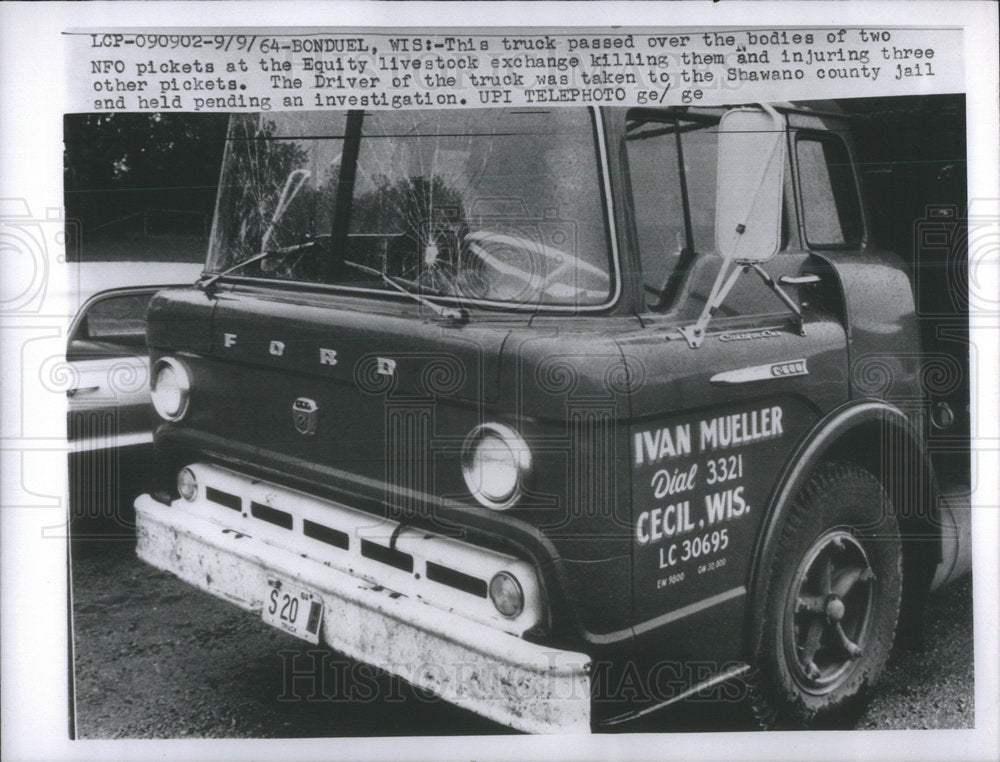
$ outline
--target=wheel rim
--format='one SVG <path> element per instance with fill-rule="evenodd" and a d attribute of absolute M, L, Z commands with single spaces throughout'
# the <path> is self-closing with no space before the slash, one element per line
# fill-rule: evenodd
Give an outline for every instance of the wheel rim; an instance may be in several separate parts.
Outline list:
<path fill-rule="evenodd" d="M 845 682 L 864 653 L 871 628 L 876 596 L 875 576 L 864 548 L 852 533 L 843 529 L 833 529 L 817 538 L 804 555 L 794 575 L 786 604 L 784 622 L 784 656 L 794 681 L 806 691 L 816 694 L 829 693 Z"/>

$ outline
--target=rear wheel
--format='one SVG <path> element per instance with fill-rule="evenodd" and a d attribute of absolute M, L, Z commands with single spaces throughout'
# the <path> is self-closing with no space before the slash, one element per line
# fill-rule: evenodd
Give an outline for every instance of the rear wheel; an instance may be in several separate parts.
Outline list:
<path fill-rule="evenodd" d="M 755 620 L 760 648 L 756 658 L 758 687 L 762 704 L 779 725 L 812 726 L 850 722 L 863 705 L 865 696 L 878 679 L 890 652 L 898 617 L 902 591 L 902 550 L 898 527 L 890 500 L 875 475 L 855 464 L 830 463 L 820 467 L 783 516 L 761 608 Z"/>

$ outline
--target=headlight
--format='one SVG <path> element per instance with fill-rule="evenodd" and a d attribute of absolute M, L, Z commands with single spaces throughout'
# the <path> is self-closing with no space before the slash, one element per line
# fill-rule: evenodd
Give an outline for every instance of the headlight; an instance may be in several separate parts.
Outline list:
<path fill-rule="evenodd" d="M 521 436 L 510 427 L 497 423 L 487 423 L 477 427 L 467 437 L 463 447 L 462 470 L 466 485 L 475 498 L 484 506 L 497 510 L 504 510 L 514 505 L 521 496 L 522 486 L 531 469 L 531 455 L 527 444 Z"/>
<path fill-rule="evenodd" d="M 167 357 L 157 360 L 153 368 L 151 388 L 151 398 L 155 409 L 160 416 L 169 421 L 176 421 L 181 419 L 187 412 L 190 388 L 190 377 L 184 366 L 175 359 Z"/>
<path fill-rule="evenodd" d="M 518 580 L 510 572 L 502 571 L 495 574 L 489 585 L 490 598 L 499 612 L 504 616 L 510 618 L 516 618 L 524 609 L 524 593 Z"/>

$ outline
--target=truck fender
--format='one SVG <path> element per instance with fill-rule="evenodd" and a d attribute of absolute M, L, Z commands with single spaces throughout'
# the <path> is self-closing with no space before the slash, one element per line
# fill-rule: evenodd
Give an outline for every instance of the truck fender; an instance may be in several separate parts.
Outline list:
<path fill-rule="evenodd" d="M 786 463 L 770 499 L 752 555 L 748 575 L 748 604 L 746 610 L 746 653 L 750 659 L 761 647 L 762 631 L 754 620 L 766 585 L 766 560 L 774 553 L 783 516 L 798 492 L 806 485 L 817 465 L 826 460 L 852 461 L 864 466 L 879 478 L 893 502 L 903 539 L 904 589 L 898 628 L 901 638 L 916 638 L 903 644 L 912 648 L 922 645 L 923 615 L 935 570 L 942 557 L 940 520 L 938 516 L 938 488 L 932 464 L 913 425 L 900 409 L 880 399 L 853 400 L 835 409 L 818 422 L 798 446 Z"/>

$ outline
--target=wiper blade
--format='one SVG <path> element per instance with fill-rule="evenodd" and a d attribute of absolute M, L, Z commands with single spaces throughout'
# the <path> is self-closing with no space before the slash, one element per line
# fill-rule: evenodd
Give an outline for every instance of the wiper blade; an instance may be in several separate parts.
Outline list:
<path fill-rule="evenodd" d="M 411 291 L 394 278 L 383 271 L 346 259 L 342 263 L 364 273 L 381 279 L 384 283 L 429 309 L 442 318 L 452 320 L 465 320 L 468 316 L 465 310 L 452 308 L 439 304 L 417 292 Z"/>
<path fill-rule="evenodd" d="M 195 285 L 204 291 L 212 287 L 221 277 L 253 263 L 278 254 L 282 256 L 300 251 L 314 245 L 314 239 L 308 238 L 305 242 L 291 246 L 274 249 L 268 249 L 268 244 L 279 222 L 298 193 L 306 182 L 311 178 L 311 173 L 308 169 L 293 169 L 287 176 L 272 214 L 271 220 L 261 239 L 261 253 L 241 262 L 220 273 L 200 279 Z"/>
<path fill-rule="evenodd" d="M 208 291 L 222 277 L 268 258 L 276 256 L 282 257 L 311 248 L 317 244 L 319 238 L 309 238 L 308 240 L 289 246 L 263 251 L 253 257 L 243 260 L 220 272 L 203 277 L 196 282 L 195 286 L 204 291 Z"/>

